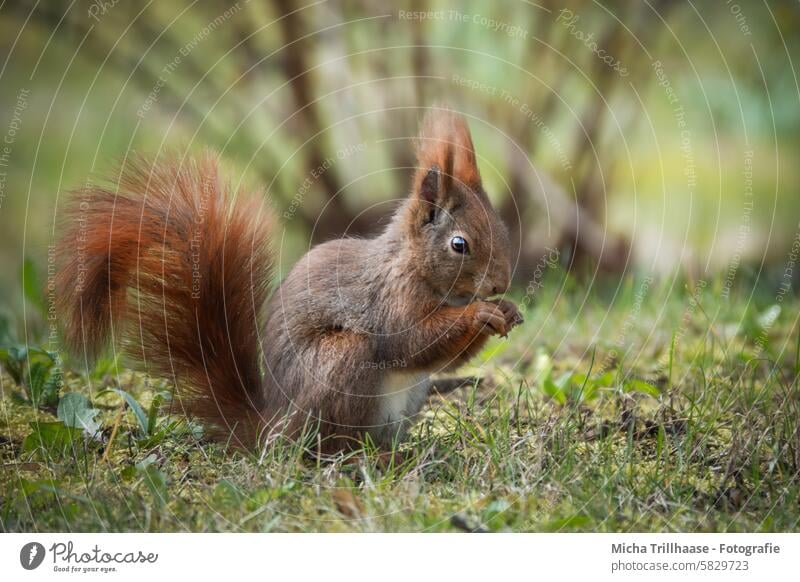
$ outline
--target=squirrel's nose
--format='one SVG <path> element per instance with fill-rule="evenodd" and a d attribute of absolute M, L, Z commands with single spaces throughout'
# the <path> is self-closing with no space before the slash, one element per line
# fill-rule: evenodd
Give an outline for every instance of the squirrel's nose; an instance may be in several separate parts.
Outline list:
<path fill-rule="evenodd" d="M 510 284 L 510 277 L 505 275 L 497 281 L 495 285 L 492 289 L 492 295 L 495 295 L 504 293 L 507 291 Z"/>

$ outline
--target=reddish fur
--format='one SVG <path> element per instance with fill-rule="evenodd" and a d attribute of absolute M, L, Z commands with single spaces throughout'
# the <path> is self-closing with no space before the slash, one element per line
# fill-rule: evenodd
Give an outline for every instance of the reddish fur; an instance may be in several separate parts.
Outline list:
<path fill-rule="evenodd" d="M 453 368 L 467 361 L 483 346 L 490 335 L 490 329 L 476 319 L 476 314 L 479 303 L 475 302 L 465 306 L 442 306 L 423 319 L 409 334 L 408 342 L 409 348 L 413 350 L 414 346 L 425 346 L 423 350 L 417 349 L 410 358 L 411 366 L 416 369 L 425 369 L 434 366 L 440 369 Z"/>
<path fill-rule="evenodd" d="M 219 179 L 217 157 L 207 154 L 197 161 L 168 158 L 154 163 L 139 156 L 125 162 L 116 189 L 92 186 L 72 194 L 66 210 L 66 229 L 59 248 L 58 294 L 68 342 L 91 358 L 108 343 L 110 334 L 125 344 L 127 354 L 144 363 L 152 373 L 174 379 L 184 409 L 216 429 L 229 432 L 235 428 L 236 437 L 251 444 L 259 425 L 258 414 L 263 408 L 259 363 L 258 323 L 266 298 L 272 263 L 268 247 L 272 218 L 253 197 L 243 192 L 234 193 Z M 85 273 L 82 286 L 77 283 L 80 272 Z M 193 246 L 192 236 L 199 235 Z"/>
<path fill-rule="evenodd" d="M 423 180 L 431 167 L 438 166 L 445 177 L 443 188 L 449 190 L 452 179 L 466 187 L 477 190 L 481 189 L 481 179 L 476 160 L 474 147 L 468 125 L 463 117 L 447 109 L 432 109 L 424 118 L 417 144 L 417 152 L 418 168 L 415 175 L 414 184 L 415 191 L 419 191 Z"/>
<path fill-rule="evenodd" d="M 443 300 L 451 287 L 462 298 L 479 293 L 484 298 L 506 289 L 510 275 L 508 236 L 481 187 L 472 141 L 465 120 L 451 111 L 438 109 L 424 121 L 419 142 L 415 192 L 380 236 L 373 240 L 341 239 L 316 246 L 294 266 L 272 299 L 265 322 L 261 322 L 273 263 L 268 247 L 273 218 L 252 194 L 231 190 L 219 177 L 217 159 L 209 153 L 197 161 L 170 158 L 153 161 L 137 156 L 123 166 L 115 187 L 92 187 L 73 193 L 67 205 L 65 231 L 59 250 L 58 296 L 67 339 L 72 348 L 93 358 L 111 339 L 153 374 L 172 379 L 185 411 L 205 422 L 217 436 L 235 435 L 237 445 L 254 446 L 262 429 L 297 438 L 306 424 L 318 424 L 322 453 L 350 448 L 366 435 L 389 447 L 395 437 L 382 429 L 380 390 L 389 373 L 363 364 L 399 360 L 411 371 L 432 373 L 464 363 L 493 334 L 505 335 L 517 321 L 517 309 L 508 302 L 475 300 L 459 307 Z M 470 262 L 455 261 L 447 243 L 456 224 L 473 238 Z M 420 192 L 421 182 L 435 165 L 441 173 L 435 171 L 436 207 L 445 210 L 436 224 L 424 225 L 432 202 Z M 262 380 L 259 362 L 263 358 L 266 381 Z M 260 342 L 261 329 L 270 337 Z"/>

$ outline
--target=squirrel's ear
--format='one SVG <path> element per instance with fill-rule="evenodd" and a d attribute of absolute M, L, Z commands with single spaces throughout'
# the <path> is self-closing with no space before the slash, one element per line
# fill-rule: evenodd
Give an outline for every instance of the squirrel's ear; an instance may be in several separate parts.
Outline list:
<path fill-rule="evenodd" d="M 437 202 L 442 203 L 450 191 L 453 180 L 472 189 L 480 189 L 481 181 L 469 128 L 463 117 L 449 109 L 433 108 L 425 115 L 416 147 L 418 168 L 415 176 L 414 191 L 418 197 L 429 202 Z"/>
<path fill-rule="evenodd" d="M 443 183 L 440 167 L 435 163 L 424 175 L 420 184 L 418 194 L 421 199 L 431 203 L 437 202 L 442 196 L 440 190 Z"/>

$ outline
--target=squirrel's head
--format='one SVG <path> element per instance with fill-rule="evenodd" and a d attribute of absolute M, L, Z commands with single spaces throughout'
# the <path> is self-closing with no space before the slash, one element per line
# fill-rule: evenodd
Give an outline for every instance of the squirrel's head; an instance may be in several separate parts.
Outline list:
<path fill-rule="evenodd" d="M 417 143 L 417 165 L 411 197 L 404 210 L 404 222 L 413 262 L 418 267 L 420 275 L 451 305 L 465 304 L 477 298 L 485 298 L 507 291 L 511 277 L 509 232 L 493 208 L 483 188 L 469 129 L 463 117 L 447 109 L 433 109 L 425 117 Z"/>

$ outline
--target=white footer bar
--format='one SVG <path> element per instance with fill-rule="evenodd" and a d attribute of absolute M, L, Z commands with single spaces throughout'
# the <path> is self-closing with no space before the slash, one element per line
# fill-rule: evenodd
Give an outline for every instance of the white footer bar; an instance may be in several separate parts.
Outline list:
<path fill-rule="evenodd" d="M 382 582 L 421 579 L 466 581 L 473 580 L 538 580 L 565 576 L 587 580 L 745 580 L 800 580 L 800 534 L 356 534 L 4 534 L 0 536 L 0 571 L 4 580 L 80 579 L 129 580 L 140 582 L 156 575 L 159 580 L 240 580 L 257 576 L 259 580 L 322 580 L 330 582 L 376 578 Z"/>

